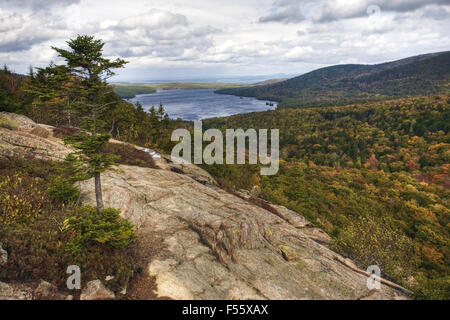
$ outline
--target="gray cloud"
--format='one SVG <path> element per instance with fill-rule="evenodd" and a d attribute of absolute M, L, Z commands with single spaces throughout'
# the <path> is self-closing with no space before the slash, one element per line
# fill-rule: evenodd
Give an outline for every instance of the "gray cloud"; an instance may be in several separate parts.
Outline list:
<path fill-rule="evenodd" d="M 294 23 L 303 21 L 306 19 L 302 11 L 303 5 L 311 1 L 305 0 L 278 0 L 273 3 L 271 13 L 265 16 L 259 18 L 259 22 L 264 23 L 271 22 Z"/>
<path fill-rule="evenodd" d="M 111 39 L 106 46 L 112 51 L 126 58 L 131 57 L 143 57 L 148 56 L 156 58 L 164 58 L 168 60 L 178 60 L 195 59 L 213 45 L 212 35 L 216 34 L 219 30 L 210 26 L 200 27 L 192 27 L 185 16 L 180 14 L 175 14 L 168 11 L 154 9 L 142 14 L 125 18 L 121 20 L 110 28 L 112 31 Z"/>
<path fill-rule="evenodd" d="M 0 51 L 5 52 L 15 52 L 29 49 L 34 45 L 50 39 L 55 36 L 55 32 L 46 28 L 43 24 L 31 24 L 26 22 L 23 16 L 16 13 L 0 11 Z"/>
<path fill-rule="evenodd" d="M 30 49 L 35 45 L 54 38 L 63 33 L 67 28 L 66 23 L 58 17 L 55 17 L 49 14 L 42 15 L 40 14 L 34 14 L 32 18 L 24 13 L 22 15 L 16 12 L 0 10 L 0 50 L 3 52 L 16 52 Z"/>
<path fill-rule="evenodd" d="M 431 5 L 450 5 L 450 0 L 379 0 L 375 1 L 371 0 L 362 0 L 357 3 L 348 2 L 345 6 L 339 1 L 327 1 L 320 16 L 314 19 L 318 22 L 327 22 L 352 18 L 363 17 L 368 15 L 368 8 L 376 6 L 383 12 L 392 12 L 401 13 L 410 12 Z"/>
<path fill-rule="evenodd" d="M 293 23 L 300 22 L 305 20 L 305 17 L 302 12 L 300 5 L 296 4 L 292 5 L 290 5 L 276 12 L 269 15 L 265 16 L 259 18 L 259 22 L 263 23 L 270 22 L 274 22 Z"/>
<path fill-rule="evenodd" d="M 361 0 L 357 1 L 339 0 L 330 0 L 316 1 L 320 6 L 318 14 L 314 14 L 306 15 L 305 5 L 313 2 L 306 0 L 283 0 L 274 2 L 272 8 L 271 13 L 265 16 L 259 18 L 259 22 L 264 23 L 268 22 L 297 23 L 309 19 L 315 22 L 328 22 L 340 20 L 368 16 L 368 8 L 376 6 L 379 7 L 381 11 L 402 13 L 409 12 L 431 5 L 450 5 L 450 0 Z M 438 15 L 432 15 L 435 17 Z"/>
<path fill-rule="evenodd" d="M 427 7 L 423 12 L 421 16 L 424 18 L 427 18 L 435 20 L 445 20 L 450 19 L 450 11 L 445 8 L 440 7 L 436 6 L 430 6 L 432 7 Z"/>
<path fill-rule="evenodd" d="M 1 41 L 0 44 L 0 51 L 5 52 L 13 52 L 27 50 L 31 48 L 34 45 L 50 39 L 50 37 L 45 37 L 39 36 L 41 37 L 30 37 L 18 38 L 11 40 Z"/>
<path fill-rule="evenodd" d="M 0 10 L 0 33 L 2 33 L 13 30 L 21 28 L 21 27 L 23 23 L 23 18 L 19 14 L 8 12 L 1 12 Z"/>
<path fill-rule="evenodd" d="M 450 0 L 389 0 L 385 0 L 378 2 L 382 9 L 394 11 L 399 12 L 404 12 L 413 11 L 420 8 L 430 5 L 450 5 Z"/>
<path fill-rule="evenodd" d="M 21 8 L 27 7 L 30 8 L 34 11 L 37 11 L 46 10 L 52 7 L 59 6 L 66 6 L 80 3 L 80 0 L 1 0 L 4 1 L 8 6 L 12 7 Z"/>

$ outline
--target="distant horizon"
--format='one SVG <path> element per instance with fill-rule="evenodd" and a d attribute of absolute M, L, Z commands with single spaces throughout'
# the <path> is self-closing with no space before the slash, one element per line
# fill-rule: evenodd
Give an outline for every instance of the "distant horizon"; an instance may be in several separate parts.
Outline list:
<path fill-rule="evenodd" d="M 137 79 L 119 80 L 121 79 L 107 81 L 110 83 L 117 84 L 159 84 L 179 82 L 182 83 L 233 83 L 250 84 L 264 81 L 268 80 L 284 78 L 290 78 L 297 77 L 303 74 L 298 74 L 272 74 L 264 75 L 226 76 L 192 77 L 188 77 L 160 78 Z"/>
<path fill-rule="evenodd" d="M 228 75 L 206 76 L 203 77 L 199 76 L 191 76 L 181 77 L 165 78 L 131 79 L 126 80 L 116 79 L 121 77 L 119 76 L 113 76 L 109 82 L 115 84 L 159 84 L 179 82 L 182 83 L 230 83 L 251 84 L 269 80 L 285 78 L 288 79 L 300 76 L 319 69 L 340 65 L 349 65 L 347 64 L 332 64 L 317 68 L 301 73 L 292 73 L 288 74 L 284 73 L 269 74 L 251 75 Z M 449 50 L 445 50 L 441 51 L 424 53 L 416 55 L 403 57 L 396 60 L 389 60 L 372 63 L 360 63 L 362 64 L 354 63 L 354 65 L 375 65 L 404 60 L 409 58 L 450 52 L 450 47 Z"/>

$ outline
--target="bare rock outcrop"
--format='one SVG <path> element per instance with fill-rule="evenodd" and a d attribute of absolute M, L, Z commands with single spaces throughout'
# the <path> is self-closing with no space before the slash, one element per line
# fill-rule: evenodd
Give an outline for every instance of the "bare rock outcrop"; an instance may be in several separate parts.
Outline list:
<path fill-rule="evenodd" d="M 15 128 L 19 130 L 24 130 L 28 131 L 33 129 L 36 127 L 36 123 L 32 120 L 26 116 L 14 113 L 4 112 L 0 112 L 0 118 L 4 124 L 9 124 L 9 126 Z"/>
<path fill-rule="evenodd" d="M 103 283 L 99 280 L 94 280 L 88 282 L 85 289 L 84 288 L 80 296 L 80 300 L 107 300 L 114 299 L 115 297 L 114 293 L 103 285 Z"/>
<path fill-rule="evenodd" d="M 37 286 L 37 287 L 34 292 L 34 299 L 37 300 L 64 300 L 65 296 L 59 292 L 58 293 L 58 288 L 54 285 L 46 281 L 42 280 L 41 280 Z"/>
<path fill-rule="evenodd" d="M 10 159 L 14 157 L 28 156 L 42 159 L 60 161 L 64 159 L 71 150 L 63 144 L 61 140 L 52 136 L 45 126 L 41 125 L 39 126 L 27 117 L 10 113 L 1 112 L 0 115 L 3 120 L 13 124 L 10 128 L 0 127 L 0 158 L 6 158 Z"/>
<path fill-rule="evenodd" d="M 0 300 L 31 300 L 33 297 L 33 292 L 32 288 L 28 286 L 23 284 L 11 283 L 0 282 Z"/>
<path fill-rule="evenodd" d="M 168 171 L 121 165 L 118 170 L 104 173 L 102 179 L 105 205 L 122 209 L 122 215 L 138 225 L 141 239 L 161 239 L 161 244 L 155 252 L 153 243 L 147 242 L 154 254 L 145 262 L 149 277 L 155 278 L 157 296 L 178 299 L 357 299 L 372 294 L 366 286 L 367 275 L 362 272 L 357 272 L 345 263 L 345 259 L 316 241 L 316 235 L 309 235 L 299 222 L 291 217 L 286 219 L 220 189 L 203 185 L 184 175 Z M 401 290 L 383 284 L 376 297 L 384 299 L 392 299 L 405 296 Z M 82 183 L 82 199 L 87 203 L 95 204 L 93 181 L 86 181 Z M 139 246 L 142 253 L 149 249 L 143 240 Z"/>

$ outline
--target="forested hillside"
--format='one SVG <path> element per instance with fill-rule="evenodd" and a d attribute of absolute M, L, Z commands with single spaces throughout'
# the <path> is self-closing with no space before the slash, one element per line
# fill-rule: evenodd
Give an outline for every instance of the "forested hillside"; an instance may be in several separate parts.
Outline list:
<path fill-rule="evenodd" d="M 19 111 L 19 112 L 23 110 L 23 106 L 26 102 L 24 101 L 25 97 L 25 93 L 22 89 L 23 84 L 27 78 L 25 76 L 19 75 L 12 73 L 5 65 L 4 68 L 0 70 L 0 111 L 16 112 Z"/>
<path fill-rule="evenodd" d="M 426 95 L 449 92 L 450 70 L 450 52 L 443 52 L 413 57 L 397 61 L 375 65 L 340 65 L 324 68 L 278 83 L 264 86 L 217 90 L 218 93 L 255 97 L 260 99 L 280 101 L 279 108 L 292 108 L 313 106 L 342 105 L 351 103 L 375 101 L 412 96 Z"/>
<path fill-rule="evenodd" d="M 272 202 L 284 205 L 300 213 L 328 232 L 335 241 L 335 247 L 364 266 L 378 263 L 384 274 L 412 289 L 421 297 L 449 297 L 450 289 L 449 267 L 450 263 L 450 212 L 449 208 L 450 166 L 450 100 L 448 96 L 434 96 L 336 107 L 278 110 L 213 119 L 204 122 L 204 126 L 214 128 L 280 128 L 280 170 L 277 175 L 260 178 L 258 167 L 247 165 L 244 171 L 241 166 L 204 166 L 224 185 L 230 188 L 254 190 L 256 194 Z"/>
<path fill-rule="evenodd" d="M 78 93 L 73 89 L 73 79 L 64 76 L 60 67 L 52 66 L 35 71 L 27 76 L 14 74 L 5 66 L 0 72 L 0 111 L 14 112 L 28 116 L 37 122 L 62 127 L 79 127 L 90 131 L 92 124 L 83 108 L 77 105 L 76 101 Z M 96 124 L 100 131 L 111 134 L 114 138 L 148 147 L 169 150 L 173 144 L 170 140 L 170 134 L 176 127 L 190 127 L 189 122 L 170 120 L 162 105 L 152 107 L 147 113 L 140 104 L 134 105 L 125 101 L 115 93 L 111 85 L 109 91 L 105 96 L 105 107 L 99 115 Z"/>

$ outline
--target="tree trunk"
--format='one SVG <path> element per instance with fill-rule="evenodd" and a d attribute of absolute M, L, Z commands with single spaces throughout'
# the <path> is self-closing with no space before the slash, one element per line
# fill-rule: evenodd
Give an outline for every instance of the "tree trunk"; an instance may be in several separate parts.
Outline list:
<path fill-rule="evenodd" d="M 101 212 L 104 208 L 102 196 L 101 181 L 100 177 L 100 173 L 95 173 L 94 177 L 95 179 L 95 191 L 97 207 L 98 212 L 101 213 Z"/>
<path fill-rule="evenodd" d="M 115 120 L 113 120 L 112 123 L 111 128 L 109 132 L 109 134 L 113 135 L 113 132 L 115 128 L 115 123 L 116 125 Z"/>

